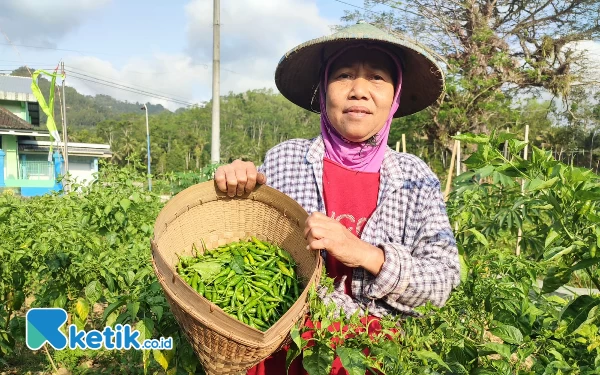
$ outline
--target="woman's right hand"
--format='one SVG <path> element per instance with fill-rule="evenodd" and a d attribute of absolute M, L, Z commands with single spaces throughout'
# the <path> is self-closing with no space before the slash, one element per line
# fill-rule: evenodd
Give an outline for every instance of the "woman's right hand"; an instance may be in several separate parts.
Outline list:
<path fill-rule="evenodd" d="M 266 184 L 266 177 L 263 173 L 259 173 L 253 162 L 245 162 L 238 159 L 230 164 L 218 167 L 215 173 L 214 179 L 219 190 L 226 192 L 229 197 L 233 197 L 237 194 L 239 196 L 252 191 L 255 187 L 256 183 L 262 184 Z"/>

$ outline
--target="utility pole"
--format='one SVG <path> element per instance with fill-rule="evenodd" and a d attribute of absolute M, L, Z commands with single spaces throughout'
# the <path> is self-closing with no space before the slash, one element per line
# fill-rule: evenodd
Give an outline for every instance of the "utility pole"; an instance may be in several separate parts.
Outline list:
<path fill-rule="evenodd" d="M 214 0 L 213 29 L 213 79 L 212 102 L 212 122 L 211 155 L 211 163 L 220 163 L 220 81 L 220 0 Z"/>
<path fill-rule="evenodd" d="M 62 85 L 62 98 L 63 114 L 62 119 L 63 119 L 62 123 L 63 139 L 64 151 L 64 155 L 65 175 L 69 172 L 68 159 L 69 161 L 68 154 L 68 142 L 67 125 L 66 106 L 65 83 L 65 76 L 66 78 L 64 67 L 64 62 L 61 62 L 61 72 L 63 76 Z"/>

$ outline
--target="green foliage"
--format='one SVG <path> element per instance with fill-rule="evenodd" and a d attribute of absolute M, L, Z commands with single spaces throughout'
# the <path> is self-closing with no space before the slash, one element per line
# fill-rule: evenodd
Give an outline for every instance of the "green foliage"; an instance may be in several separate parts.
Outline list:
<path fill-rule="evenodd" d="M 600 289 L 600 278 L 597 273 L 600 257 L 596 253 L 600 239 L 597 228 L 600 218 L 598 203 L 600 199 L 600 177 L 590 170 L 566 165 L 554 159 L 550 153 L 533 146 L 531 160 L 525 160 L 519 155 L 527 144 L 506 133 L 497 135 L 493 132 L 492 136 L 465 134 L 454 138 L 477 144 L 477 149 L 465 162 L 471 171 L 460 176 L 449 203 L 449 212 L 458 227 L 459 246 L 480 246 L 475 230 L 489 238 L 497 238 L 508 235 L 515 239 L 522 230 L 521 247 L 525 255 L 534 260 L 543 262 L 550 268 L 545 277 L 543 292 L 550 292 L 569 281 L 572 273 L 578 270 L 584 270 L 596 287 Z M 499 149 L 508 140 L 509 154 L 506 158 Z M 523 193 L 519 181 L 523 181 Z"/>
<path fill-rule="evenodd" d="M 598 296 L 578 296 L 567 300 L 552 292 L 569 281 L 574 272 L 589 272 L 589 279 L 598 282 L 597 248 L 600 241 L 598 203 L 600 192 L 598 177 L 589 171 L 560 163 L 541 149 L 534 148 L 531 161 L 518 156 L 526 144 L 510 134 L 477 135 L 464 133 L 459 139 L 476 144 L 477 150 L 466 161 L 470 171 L 461 175 L 447 205 L 451 222 L 457 224 L 456 236 L 461 258 L 461 282 L 444 307 L 418 306 L 419 317 L 388 317 L 382 320 L 380 332 L 370 332 L 366 321 L 357 316 L 334 318 L 334 306 L 323 306 L 313 293 L 310 300 L 311 320 L 322 322 L 318 328 L 296 327 L 291 333 L 293 341 L 287 363 L 300 355 L 305 369 L 312 374 L 324 374 L 337 356 L 352 374 L 363 374 L 371 369 L 387 374 L 596 374 L 600 369 L 600 336 L 598 332 L 600 304 Z M 175 348 L 169 352 L 109 351 L 49 351 L 55 363 L 76 373 L 94 373 L 86 363 L 106 373 L 144 373 L 195 374 L 202 368 L 175 320 L 152 269 L 149 242 L 153 232 L 154 221 L 162 205 L 159 196 L 144 189 L 145 167 L 132 159 L 128 167 L 104 164 L 97 181 L 88 187 L 77 187 L 79 191 L 24 199 L 5 192 L 0 199 L 0 363 L 21 373 L 25 333 L 23 313 L 28 307 L 65 307 L 73 324 L 84 329 L 102 329 L 105 325 L 132 324 L 147 337 L 172 336 Z M 520 256 L 513 255 L 519 227 L 523 233 Z M 506 140 L 510 146 L 508 158 L 499 151 Z M 214 166 L 203 171 L 204 178 L 212 178 Z M 332 280 L 324 277 L 322 284 L 331 287 Z M 525 181 L 523 194 L 520 188 L 520 178 Z"/>
<path fill-rule="evenodd" d="M 584 374 L 596 374 L 600 369 L 600 336 L 598 332 L 598 297 L 580 296 L 569 302 L 559 297 L 542 295 L 534 285 L 537 275 L 543 271 L 539 265 L 495 248 L 487 253 L 475 253 L 469 260 L 468 277 L 452 295 L 444 307 L 422 306 L 419 310 L 421 317 L 406 317 L 401 320 L 385 317 L 381 322 L 381 330 L 369 330 L 367 322 L 357 316 L 333 318 L 337 306 L 324 306 L 315 294 L 311 295 L 311 317 L 322 322 L 319 328 L 295 327 L 292 332 L 294 353 L 302 353 L 303 366 L 311 374 L 326 374 L 336 354 L 351 374 L 365 374 L 365 369 L 388 374 L 556 374 L 559 367 L 563 373 Z"/>
<path fill-rule="evenodd" d="M 254 90 L 239 94 L 230 94 L 221 98 L 221 162 L 228 163 L 236 159 L 250 160 L 260 166 L 267 150 L 285 140 L 293 138 L 311 138 L 319 134 L 319 119 L 317 115 L 297 107 L 282 96 L 269 90 Z M 172 172 L 190 172 L 197 173 L 210 163 L 211 137 L 211 103 L 204 107 L 197 107 L 172 113 L 167 111 L 149 116 L 151 147 L 151 165 L 153 173 L 160 175 L 166 175 Z M 146 132 L 145 115 L 135 112 L 98 122 L 94 127 L 74 127 L 69 132 L 70 138 L 74 141 L 86 142 L 91 140 L 110 144 L 114 154 L 113 161 L 120 165 L 127 165 L 132 158 L 146 163 Z"/>

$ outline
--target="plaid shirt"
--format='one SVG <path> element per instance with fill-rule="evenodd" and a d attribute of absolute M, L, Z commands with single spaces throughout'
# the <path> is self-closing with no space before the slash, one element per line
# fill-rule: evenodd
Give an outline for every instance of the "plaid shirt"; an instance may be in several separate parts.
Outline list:
<path fill-rule="evenodd" d="M 353 270 L 352 290 L 353 298 L 343 293 L 343 283 L 330 295 L 319 294 L 327 302 L 335 302 L 347 315 L 360 310 L 361 315 L 367 308 L 370 315 L 381 316 L 391 314 L 418 315 L 412 309 L 430 301 L 437 306 L 444 305 L 454 287 L 458 286 L 460 268 L 455 238 L 450 225 L 440 187 L 440 182 L 424 161 L 411 154 L 395 152 L 387 146 L 380 172 L 380 184 L 376 209 L 363 228 L 361 239 L 382 249 L 385 255 L 385 260 L 380 273 L 375 277 L 360 267 Z M 326 213 L 323 198 L 323 159 L 325 149 L 323 139 L 319 136 L 311 140 L 293 139 L 277 145 L 267 152 L 264 163 L 257 169 L 267 176 L 267 184 L 294 199 L 310 214 L 316 211 Z"/>

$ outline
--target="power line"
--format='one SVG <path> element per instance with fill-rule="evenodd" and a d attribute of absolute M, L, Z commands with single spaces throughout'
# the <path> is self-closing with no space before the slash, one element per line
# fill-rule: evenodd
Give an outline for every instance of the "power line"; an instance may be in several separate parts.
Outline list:
<path fill-rule="evenodd" d="M 390 5 L 386 3 L 378 3 L 378 5 L 386 6 L 390 8 L 398 10 L 403 12 L 412 14 L 421 17 L 424 15 L 409 10 L 400 8 Z M 372 13 L 379 15 L 383 15 L 383 13 L 370 10 L 366 8 L 362 7 L 339 0 L 334 0 L 337 2 L 356 8 Z"/>
<path fill-rule="evenodd" d="M 358 6 L 353 4 L 347 3 L 343 1 L 339 0 L 334 0 L 337 2 L 363 10 L 367 11 L 368 12 L 376 14 L 381 15 L 381 13 L 372 11 L 363 7 Z"/>
<path fill-rule="evenodd" d="M 134 88 L 139 89 L 137 88 L 142 89 L 153 90 L 153 92 L 163 95 L 166 95 L 174 98 L 178 98 L 183 100 L 187 100 L 189 99 L 170 93 L 162 92 L 154 90 L 153 88 L 141 86 L 142 85 L 138 85 L 128 84 L 130 85 Z M 70 69 L 74 69 L 83 73 L 79 73 L 81 74 L 85 73 L 92 74 L 95 76 L 100 77 L 111 79 L 113 78 L 111 77 L 110 77 L 102 75 L 81 69 L 72 67 L 73 66 L 69 66 L 66 71 L 70 71 Z M 78 73 L 79 72 L 72 72 L 74 73 Z"/>
<path fill-rule="evenodd" d="M 39 49 L 52 50 L 59 51 L 74 52 L 84 54 L 92 54 L 90 55 L 97 54 L 113 56 L 122 56 L 120 55 L 113 54 L 101 52 L 87 51 L 68 49 L 56 48 L 52 47 L 34 46 L 29 45 L 4 43 L 0 43 L 0 45 L 19 47 L 28 48 Z"/>
<path fill-rule="evenodd" d="M 48 64 L 48 62 L 34 62 L 30 61 L 12 60 L 0 60 L 2 62 L 19 63 L 39 64 Z"/>
<path fill-rule="evenodd" d="M 132 90 L 117 86 L 81 77 L 75 76 L 71 76 L 71 77 L 79 80 L 97 84 L 100 85 L 128 92 L 161 100 L 172 102 L 187 107 L 192 106 L 195 104 L 180 101 L 176 99 L 144 93 L 136 90 Z"/>
<path fill-rule="evenodd" d="M 69 73 L 93 79 L 98 81 L 107 83 L 113 85 L 119 86 L 128 89 L 137 91 L 144 94 L 153 95 L 157 97 L 161 97 L 167 99 L 173 99 L 178 101 L 189 105 L 193 105 L 192 103 L 174 98 L 158 94 L 159 93 L 142 90 L 138 88 L 125 85 L 117 82 L 111 81 L 106 80 L 85 74 L 67 70 Z"/>
<path fill-rule="evenodd" d="M 140 95 L 151 97 L 157 99 L 164 100 L 178 104 L 186 106 L 192 106 L 196 104 L 181 101 L 175 99 L 157 95 L 151 94 L 137 90 L 133 89 L 129 89 L 112 84 L 109 84 L 90 79 L 85 78 L 77 76 L 71 76 L 71 77 L 79 80 L 88 82 L 125 91 L 133 93 Z"/>

